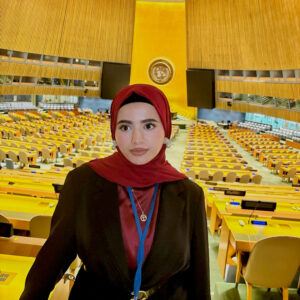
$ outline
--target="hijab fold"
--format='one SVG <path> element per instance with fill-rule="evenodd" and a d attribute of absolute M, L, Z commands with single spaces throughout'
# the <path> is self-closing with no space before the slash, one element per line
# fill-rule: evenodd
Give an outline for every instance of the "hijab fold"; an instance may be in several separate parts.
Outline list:
<path fill-rule="evenodd" d="M 139 187 L 146 187 L 154 185 L 156 183 L 168 182 L 180 180 L 187 177 L 172 167 L 166 159 L 165 154 L 166 147 L 164 144 L 162 148 L 155 158 L 143 165 L 138 165 L 134 164 L 128 160 L 126 158 L 117 147 L 117 152 L 107 157 L 100 159 L 96 159 L 89 162 L 90 167 L 98 174 L 108 180 L 124 186 Z M 134 93 L 148 99 L 157 111 L 161 120 L 165 133 L 165 137 L 170 138 L 172 129 L 170 108 L 166 96 L 159 89 L 153 86 L 145 84 L 134 84 L 124 88 L 117 94 L 113 100 L 111 108 L 111 131 L 112 139 L 115 140 L 115 134 L 118 112 L 124 102 Z"/>

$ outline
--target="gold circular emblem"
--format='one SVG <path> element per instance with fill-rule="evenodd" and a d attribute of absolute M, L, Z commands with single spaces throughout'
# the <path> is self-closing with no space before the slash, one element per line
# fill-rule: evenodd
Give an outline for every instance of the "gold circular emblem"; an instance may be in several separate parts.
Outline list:
<path fill-rule="evenodd" d="M 173 75 L 173 68 L 171 64 L 167 61 L 162 59 L 158 59 L 158 60 L 153 61 L 150 66 L 148 71 L 149 73 L 149 75 L 152 81 L 158 84 L 165 84 L 169 82 L 172 79 Z"/>

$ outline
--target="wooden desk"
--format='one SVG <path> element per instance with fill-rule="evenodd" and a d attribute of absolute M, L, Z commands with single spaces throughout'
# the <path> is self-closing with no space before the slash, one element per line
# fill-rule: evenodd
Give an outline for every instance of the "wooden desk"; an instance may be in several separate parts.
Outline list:
<path fill-rule="evenodd" d="M 31 219 L 35 216 L 39 215 L 43 215 L 52 216 L 57 204 L 57 200 L 51 199 L 26 196 L 7 194 L 0 194 L 0 214 L 6 217 L 12 223 L 14 228 L 24 230 L 29 230 L 29 226 Z"/>
<path fill-rule="evenodd" d="M 257 241 L 267 237 L 284 235 L 285 236 L 293 236 L 300 237 L 300 222 L 294 221 L 267 219 L 268 225 L 263 226 L 248 224 L 248 217 L 236 216 L 224 216 L 221 233 L 217 261 L 222 276 L 224 279 L 226 264 L 232 264 L 234 263 L 231 258 L 237 253 L 239 257 L 241 252 L 250 252 Z M 244 226 L 240 225 L 239 221 L 244 221 Z M 266 220 L 261 218 L 256 218 L 259 220 Z M 240 262 L 238 262 L 238 268 L 240 268 Z"/>
<path fill-rule="evenodd" d="M 54 188 L 51 186 L 39 186 L 38 184 L 34 184 L 20 183 L 17 182 L 12 185 L 8 183 L 4 182 L 0 183 L 0 193 L 8 193 L 26 195 L 34 196 L 51 198 L 56 199 L 58 198 L 58 195 L 54 193 Z"/>
<path fill-rule="evenodd" d="M 0 254 L 0 273 L 3 277 L 6 273 L 8 276 L 4 282 L 0 281 L 0 299 L 6 300 L 17 300 L 19 299 L 24 288 L 24 285 L 27 274 L 32 265 L 34 261 L 34 257 L 26 257 L 22 256 L 8 255 Z"/>
<path fill-rule="evenodd" d="M 3 254 L 15 255 L 24 256 L 28 256 L 35 257 L 38 253 L 43 245 L 45 243 L 46 239 L 30 237 L 20 236 L 13 236 L 9 238 L 0 237 L 0 253 Z"/>
<path fill-rule="evenodd" d="M 240 205 L 230 205 L 229 201 L 215 200 L 212 205 L 211 213 L 210 218 L 210 232 L 213 236 L 218 229 L 218 228 L 222 222 L 224 216 L 229 215 L 250 216 L 253 218 L 259 217 L 269 219 L 273 219 L 271 218 L 278 219 L 295 220 L 300 221 L 300 201 L 297 203 L 281 202 L 277 202 L 277 206 L 275 211 L 268 211 L 254 210 L 242 209 Z M 257 199 L 255 200 L 259 200 L 258 196 Z M 233 201 L 236 202 L 241 202 L 237 201 Z"/>

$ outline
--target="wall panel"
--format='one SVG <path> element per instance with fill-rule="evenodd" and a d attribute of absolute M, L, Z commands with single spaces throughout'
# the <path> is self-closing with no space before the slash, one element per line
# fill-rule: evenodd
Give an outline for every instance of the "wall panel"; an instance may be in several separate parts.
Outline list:
<path fill-rule="evenodd" d="M 0 0 L 1 16 L 0 25 L 0 48 L 16 50 L 26 52 L 41 53 L 50 55 L 107 61 L 129 63 L 131 62 L 131 57 L 133 34 L 135 0 L 88 0 L 84 1 L 78 0 L 13 0 L 9 1 L 5 0 Z"/>
<path fill-rule="evenodd" d="M 35 86 L 31 84 L 25 85 L 27 84 L 23 84 L 21 85 L 13 85 L 7 86 L 5 85 L 1 86 L 0 84 L 0 94 L 3 95 L 59 95 L 81 96 L 92 97 L 100 97 L 99 88 L 91 89 L 87 89 L 86 93 L 83 88 L 67 88 L 48 86 Z"/>
<path fill-rule="evenodd" d="M 130 83 L 147 83 L 156 85 L 150 78 L 148 71 L 152 62 L 158 59 L 165 59 L 170 62 L 174 70 L 173 78 L 167 84 L 157 85 L 166 95 L 170 103 L 171 110 L 186 117 L 195 118 L 196 114 L 196 109 L 187 106 L 186 82 L 186 41 L 185 18 L 185 2 L 175 2 L 177 3 L 167 2 L 137 1 L 136 8 L 135 26 L 134 35 L 134 45 L 132 58 L 131 75 Z"/>
<path fill-rule="evenodd" d="M 299 122 L 300 118 L 300 112 L 286 109 L 265 107 L 264 106 L 246 103 L 242 101 L 233 101 L 230 108 L 228 106 L 228 101 L 224 100 L 217 100 L 216 103 L 216 108 L 221 109 L 243 112 L 249 112 L 262 114 L 280 118 L 292 121 Z"/>
<path fill-rule="evenodd" d="M 242 94 L 249 94 L 266 96 L 270 96 L 282 98 L 293 99 L 300 99 L 300 84 L 276 83 L 244 82 L 240 81 L 218 80 L 216 82 L 216 92 L 224 92 Z"/>
<path fill-rule="evenodd" d="M 299 54 L 300 44 L 300 1 L 295 0 L 186 0 L 187 16 L 187 24 L 188 68 L 229 69 L 242 70 L 247 69 L 251 70 L 286 69 L 295 69 L 300 68 L 300 58 Z"/>
<path fill-rule="evenodd" d="M 54 65 L 53 66 L 49 65 L 27 64 L 25 63 L 1 62 L 0 67 L 0 74 L 9 75 L 21 76 L 38 77 L 55 78 L 68 79 L 85 80 L 92 81 L 100 81 L 101 68 L 94 67 L 90 67 L 86 69 L 83 67 L 64 67 L 60 64 Z"/>

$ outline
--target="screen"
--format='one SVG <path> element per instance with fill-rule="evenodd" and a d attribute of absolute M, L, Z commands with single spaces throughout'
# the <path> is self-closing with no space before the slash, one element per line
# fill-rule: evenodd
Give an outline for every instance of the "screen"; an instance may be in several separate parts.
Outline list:
<path fill-rule="evenodd" d="M 215 107 L 215 75 L 214 70 L 200 69 L 189 69 L 185 72 L 187 72 L 187 94 L 188 106 L 191 106 L 201 108 L 207 108 L 211 109 Z"/>
<path fill-rule="evenodd" d="M 101 98 L 106 99 L 113 99 L 117 92 L 122 88 L 128 85 L 130 80 L 130 73 L 131 67 L 129 64 L 113 63 L 107 62 L 103 62 L 102 74 L 101 85 Z"/>
<path fill-rule="evenodd" d="M 276 209 L 276 202 L 265 201 L 247 200 L 242 200 L 241 205 L 242 209 L 256 210 L 273 211 Z"/>

